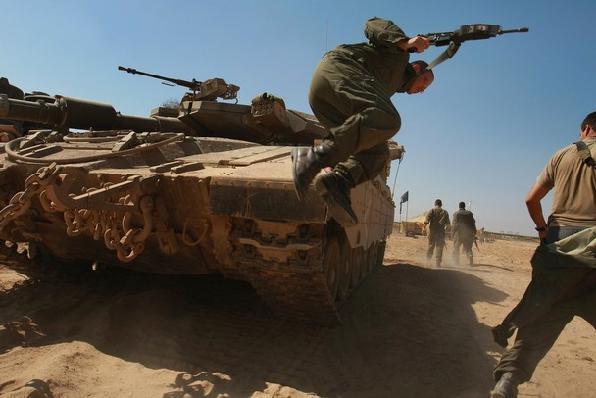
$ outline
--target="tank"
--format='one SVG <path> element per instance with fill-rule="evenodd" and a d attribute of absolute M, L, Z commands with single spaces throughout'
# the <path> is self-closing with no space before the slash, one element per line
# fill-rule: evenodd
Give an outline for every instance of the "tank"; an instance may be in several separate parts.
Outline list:
<path fill-rule="evenodd" d="M 353 189 L 350 195 L 360 223 L 352 224 L 336 220 L 312 186 L 301 203 L 293 190 L 290 152 L 294 146 L 309 145 L 326 134 L 314 116 L 286 109 L 282 99 L 266 93 L 256 96 L 250 105 L 232 103 L 238 88 L 218 78 L 206 81 L 183 97 L 177 115 L 170 109 L 155 109 L 149 117 L 123 115 L 107 104 L 61 96 L 49 100 L 25 101 L 0 95 L 0 118 L 41 124 L 49 128 L 4 144 L 0 158 L 0 240 L 25 243 L 30 257 L 39 252 L 57 262 L 127 267 L 134 270 L 157 273 L 194 274 L 218 274 L 248 282 L 278 316 L 330 324 L 339 322 L 338 309 L 373 269 L 382 263 L 386 239 L 393 229 L 394 205 L 387 183 L 389 163 L 384 174 Z M 391 141 L 391 159 L 400 159 L 404 148 Z M 69 128 L 83 131 L 67 132 Z"/>

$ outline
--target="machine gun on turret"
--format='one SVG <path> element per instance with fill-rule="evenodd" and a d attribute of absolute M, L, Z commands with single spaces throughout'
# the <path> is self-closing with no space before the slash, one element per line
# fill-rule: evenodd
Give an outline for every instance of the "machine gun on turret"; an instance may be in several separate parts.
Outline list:
<path fill-rule="evenodd" d="M 479 40 L 492 38 L 503 34 L 529 32 L 528 27 L 504 30 L 500 25 L 478 24 L 461 25 L 459 29 L 449 32 L 428 33 L 418 35 L 428 38 L 431 45 L 438 47 L 443 46 L 448 46 L 448 48 L 429 64 L 426 69 L 429 70 L 446 60 L 453 57 L 463 42 L 473 40 Z M 416 50 L 412 48 L 409 52 L 415 52 Z"/>
<path fill-rule="evenodd" d="M 164 85 L 167 82 L 190 89 L 192 92 L 191 96 L 193 100 L 202 100 L 211 101 L 220 98 L 226 100 L 236 99 L 239 86 L 226 83 L 224 79 L 218 78 L 209 79 L 202 82 L 195 79 L 189 80 L 191 81 L 181 79 L 173 78 L 155 74 L 151 74 L 139 71 L 135 69 L 119 66 L 118 70 L 135 75 L 147 76 L 163 80 Z"/>

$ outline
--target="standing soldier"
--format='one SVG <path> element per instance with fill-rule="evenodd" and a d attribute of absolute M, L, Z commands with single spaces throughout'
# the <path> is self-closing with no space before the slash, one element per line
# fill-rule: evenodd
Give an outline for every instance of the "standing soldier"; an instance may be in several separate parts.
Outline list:
<path fill-rule="evenodd" d="M 591 112 L 580 124 L 580 140 L 559 150 L 551 158 L 526 197 L 526 203 L 529 214 L 543 243 L 536 251 L 532 259 L 532 279 L 526 290 L 522 299 L 501 324 L 493 328 L 493 337 L 498 344 L 506 347 L 510 336 L 517 330 L 514 344 L 502 356 L 494 371 L 496 384 L 490 396 L 494 398 L 516 398 L 518 384 L 529 381 L 540 360 L 545 356 L 567 324 L 576 316 L 580 316 L 596 328 L 596 257 L 594 252 L 596 238 L 596 112 Z M 543 215 L 541 201 L 553 187 L 555 191 L 552 203 L 552 211 L 547 224 Z"/>
<path fill-rule="evenodd" d="M 427 262 L 430 263 L 433 253 L 436 247 L 436 266 L 439 267 L 442 261 L 442 255 L 445 244 L 445 228 L 450 225 L 448 212 L 442 209 L 442 202 L 440 199 L 436 199 L 434 208 L 428 211 L 426 216 L 425 225 L 427 225 L 428 241 Z"/>
<path fill-rule="evenodd" d="M 341 45 L 325 54 L 314 73 L 309 92 L 309 103 L 315 115 L 327 130 L 328 135 L 317 145 L 307 148 L 296 148 L 292 153 L 294 186 L 298 197 L 301 201 L 312 180 L 324 167 L 333 167 L 333 172 L 320 174 L 315 183 L 316 189 L 332 209 L 336 209 L 356 223 L 358 219 L 351 206 L 350 191 L 354 186 L 372 179 L 382 171 L 389 159 L 387 140 L 397 133 L 401 125 L 401 119 L 390 98 L 396 92 L 412 94 L 423 92 L 434 79 L 432 71 L 426 69 L 427 65 L 424 61 L 409 62 L 409 51 L 422 52 L 429 47 L 429 40 L 421 35 L 411 38 L 391 21 L 373 18 L 366 22 L 365 34 L 370 43 L 362 43 Z"/>
<path fill-rule="evenodd" d="M 472 212 L 465 209 L 465 202 L 459 202 L 459 210 L 453 214 L 452 232 L 452 236 L 454 243 L 454 249 L 453 256 L 455 264 L 459 264 L 460 247 L 463 246 L 464 252 L 468 258 L 470 266 L 473 264 L 473 254 L 472 250 L 476 231 L 475 221 Z"/>
<path fill-rule="evenodd" d="M 477 231 L 477 235 L 478 241 L 482 244 L 485 242 L 486 238 L 485 228 L 483 227 L 482 227 L 478 230 Z"/>

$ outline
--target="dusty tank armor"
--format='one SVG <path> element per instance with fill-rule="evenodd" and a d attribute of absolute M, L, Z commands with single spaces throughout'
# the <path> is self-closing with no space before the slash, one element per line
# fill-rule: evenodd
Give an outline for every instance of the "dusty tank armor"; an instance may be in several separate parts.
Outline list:
<path fill-rule="evenodd" d="M 291 146 L 308 145 L 324 135 L 324 130 L 313 116 L 285 109 L 284 100 L 268 94 L 259 95 L 248 105 L 217 101 L 212 94 L 208 101 L 195 92 L 184 95 L 178 117 L 161 116 L 158 108 L 150 118 L 122 115 L 106 104 L 59 96 L 51 100 L 24 101 L 0 95 L 0 118 L 38 123 L 51 128 L 4 144 L 0 156 L 0 238 L 9 242 L 28 242 L 30 254 L 42 251 L 61 261 L 90 264 L 95 262 L 151 272 L 187 274 L 220 273 L 227 277 L 246 280 L 278 315 L 323 322 L 338 321 L 337 308 L 374 267 L 382 263 L 386 239 L 392 230 L 394 206 L 386 181 L 388 172 L 352 189 L 352 201 L 360 223 L 344 226 L 329 217 L 325 204 L 311 186 L 304 202 L 299 202 L 293 190 L 290 154 Z M 212 87 L 218 98 L 230 98 L 230 92 L 222 89 L 223 79 L 217 79 Z M 392 159 L 400 158 L 403 148 L 391 142 Z M 86 129 L 83 133 L 60 134 L 69 128 Z"/>

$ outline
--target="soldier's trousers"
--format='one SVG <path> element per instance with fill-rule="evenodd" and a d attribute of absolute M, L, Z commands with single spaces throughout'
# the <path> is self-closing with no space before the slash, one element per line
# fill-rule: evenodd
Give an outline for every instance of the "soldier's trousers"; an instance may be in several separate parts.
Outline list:
<path fill-rule="evenodd" d="M 440 265 L 442 261 L 442 257 L 443 251 L 445 244 L 445 238 L 444 234 L 438 234 L 430 233 L 428 236 L 428 241 L 427 260 L 430 260 L 432 257 L 434 252 L 436 256 L 436 261 L 437 265 Z"/>
<path fill-rule="evenodd" d="M 565 297 L 547 310 L 542 311 L 537 307 L 533 309 L 521 306 L 517 313 L 513 311 L 508 318 L 518 326 L 516 338 L 513 346 L 503 354 L 494 371 L 495 380 L 499 379 L 503 373 L 510 372 L 516 375 L 521 383 L 529 380 L 539 362 L 548 352 L 564 328 L 575 316 L 579 316 L 586 320 L 596 329 L 596 269 L 576 269 L 571 271 L 576 275 L 563 276 L 562 280 L 575 280 L 579 279 L 584 281 L 565 293 Z M 539 289 L 540 281 L 538 275 L 529 285 L 521 304 L 527 297 L 536 296 L 530 289 Z M 546 296 L 551 292 L 556 295 L 557 288 L 544 292 L 535 292 Z M 535 307 L 538 303 L 532 303 Z"/>
<path fill-rule="evenodd" d="M 520 382 L 529 381 L 538 363 L 548 352 L 566 325 L 576 316 L 582 317 L 596 329 L 596 269 L 571 267 L 564 269 L 551 269 L 538 267 L 533 269 L 532 279 L 525 292 L 521 301 L 507 316 L 501 324 L 493 328 L 493 335 L 499 344 L 506 345 L 506 340 L 517 330 L 516 339 L 513 346 L 502 356 L 494 371 L 494 379 L 498 381 L 502 374 L 508 372 L 514 373 Z M 546 243 L 554 242 L 581 230 L 584 227 L 550 227 Z"/>
<path fill-rule="evenodd" d="M 472 264 L 473 262 L 473 243 L 474 239 L 472 235 L 472 237 L 464 237 L 456 235 L 454 238 L 453 247 L 454 245 L 453 257 L 455 264 L 459 264 L 460 249 L 463 247 L 464 254 L 468 257 L 469 263 Z"/>
<path fill-rule="evenodd" d="M 397 133 L 401 125 L 401 120 L 387 93 L 361 63 L 344 56 L 326 54 L 314 72 L 309 92 L 309 101 L 314 114 L 330 134 L 326 139 L 333 142 L 335 150 L 329 162 L 340 172 L 349 175 L 355 185 L 373 178 L 383 170 L 389 158 L 387 140 Z"/>

